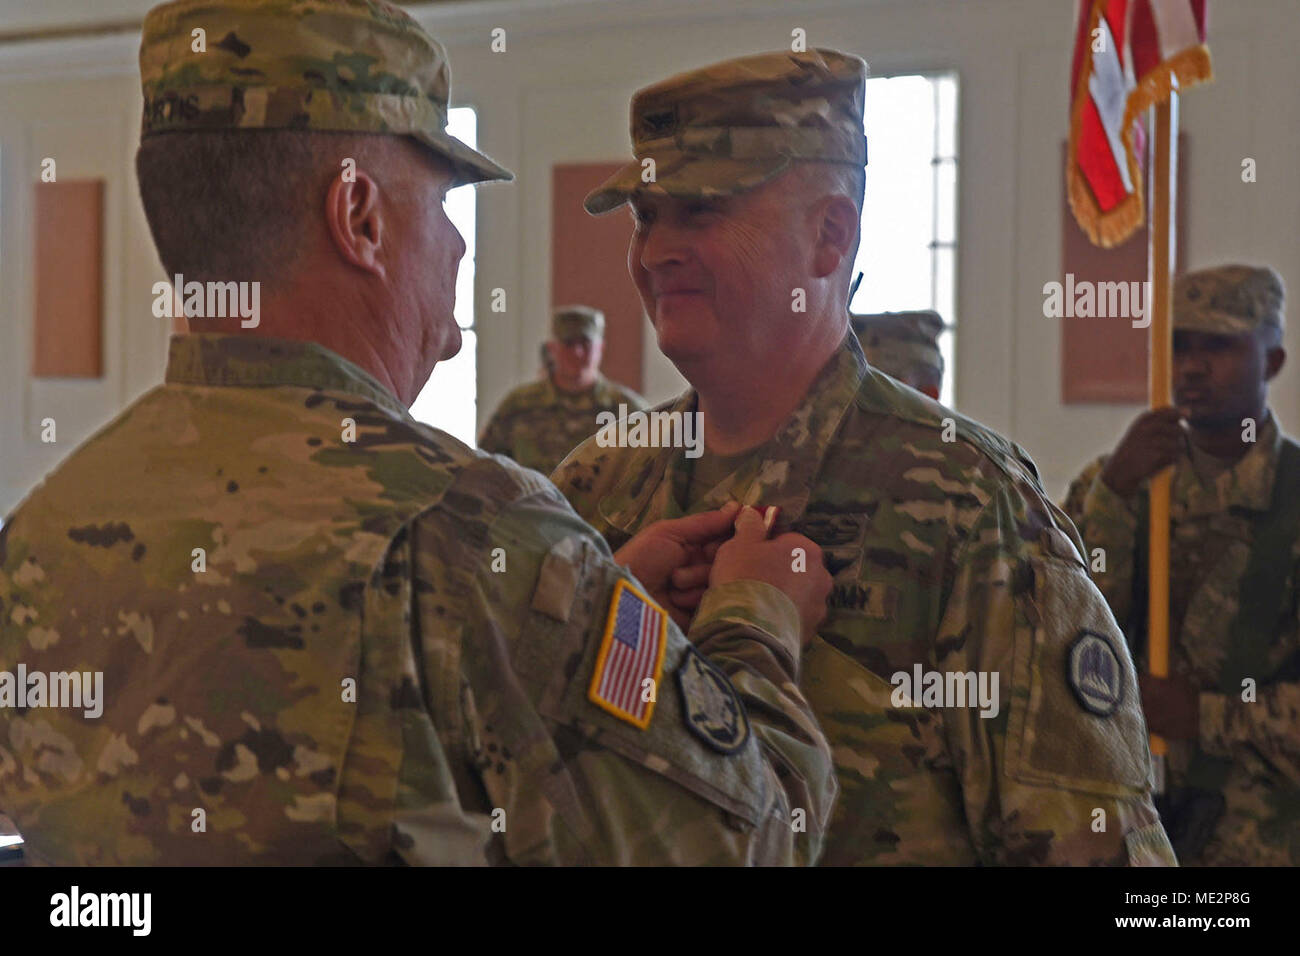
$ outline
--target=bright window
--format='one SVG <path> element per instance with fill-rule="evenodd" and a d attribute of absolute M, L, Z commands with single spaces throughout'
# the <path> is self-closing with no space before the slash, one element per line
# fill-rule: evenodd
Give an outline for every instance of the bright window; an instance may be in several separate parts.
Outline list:
<path fill-rule="evenodd" d="M 464 238 L 467 250 L 459 266 L 456 289 L 455 318 L 462 331 L 462 349 L 453 359 L 438 363 L 429 380 L 411 407 L 413 417 L 443 430 L 471 446 L 475 444 L 476 398 L 476 333 L 474 323 L 474 297 L 476 208 L 474 185 L 457 187 L 447 194 L 446 207 L 449 218 Z M 476 147 L 476 113 L 471 107 L 449 109 L 447 132 L 471 146 Z"/>
<path fill-rule="evenodd" d="M 950 326 L 956 326 L 955 297 L 957 184 L 957 78 L 954 73 L 873 78 L 866 83 L 865 125 L 869 149 L 861 241 L 854 273 L 864 271 L 864 278 L 850 306 L 855 314 L 934 308 Z M 947 405 L 953 403 L 953 333 L 947 330 L 938 340 L 946 365 L 941 400 Z"/>

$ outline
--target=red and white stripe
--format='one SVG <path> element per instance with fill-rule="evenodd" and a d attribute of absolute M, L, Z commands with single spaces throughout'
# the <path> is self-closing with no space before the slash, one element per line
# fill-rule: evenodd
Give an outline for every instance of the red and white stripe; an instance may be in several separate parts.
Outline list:
<path fill-rule="evenodd" d="M 661 625 L 661 616 L 656 608 L 625 592 L 621 600 L 636 600 L 639 606 L 638 637 L 637 647 L 633 650 L 612 636 L 597 693 L 603 700 L 639 719 L 644 719 L 650 704 L 642 693 L 644 679 L 653 677 L 659 649 Z"/>
<path fill-rule="evenodd" d="M 1085 0 L 1082 6 L 1071 77 L 1072 114 L 1071 160 L 1089 189 L 1102 217 L 1141 192 L 1135 177 L 1142 140 L 1139 129 L 1132 129 L 1141 110 L 1151 104 L 1154 86 L 1144 81 L 1175 72 L 1173 60 L 1185 51 L 1203 46 L 1206 38 L 1206 0 Z M 1094 53 L 1092 29 L 1100 30 L 1104 49 Z M 1185 78 L 1194 81 L 1205 78 L 1197 75 Z M 1086 80 L 1086 96 L 1079 81 Z"/>

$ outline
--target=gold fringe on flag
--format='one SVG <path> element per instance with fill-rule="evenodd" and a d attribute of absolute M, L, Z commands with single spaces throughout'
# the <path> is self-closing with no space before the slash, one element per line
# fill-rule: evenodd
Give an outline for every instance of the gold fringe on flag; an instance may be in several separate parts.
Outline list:
<path fill-rule="evenodd" d="M 1078 78 L 1071 115 L 1066 170 L 1067 197 L 1072 211 L 1080 227 L 1095 245 L 1110 249 L 1126 241 L 1144 221 L 1144 203 L 1141 170 L 1133 141 L 1133 134 L 1138 116 L 1156 103 L 1167 102 L 1176 76 L 1179 90 L 1214 79 L 1208 46 L 1201 44 L 1181 51 L 1151 70 L 1139 80 L 1127 100 L 1122 132 L 1125 154 L 1134 191 L 1109 212 L 1102 211 L 1077 162 L 1077 146 L 1081 130 L 1083 109 L 1089 95 L 1089 81 L 1093 71 L 1091 55 L 1087 58 Z M 1109 0 L 1095 0 L 1090 14 L 1088 36 L 1093 36 Z"/>

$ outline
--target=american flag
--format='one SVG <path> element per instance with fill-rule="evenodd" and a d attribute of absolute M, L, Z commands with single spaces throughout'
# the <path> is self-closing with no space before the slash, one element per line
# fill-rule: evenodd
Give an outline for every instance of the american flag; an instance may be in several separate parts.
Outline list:
<path fill-rule="evenodd" d="M 1149 106 L 1167 100 L 1175 77 L 1181 89 L 1212 78 L 1209 50 L 1206 46 L 1206 0 L 1082 0 L 1071 75 L 1071 117 L 1066 189 L 1076 220 L 1094 244 L 1110 247 L 1125 241 L 1143 222 L 1139 117 Z"/>
<path fill-rule="evenodd" d="M 655 701 L 644 699 L 658 695 L 644 693 L 643 683 L 648 678 L 657 684 L 666 642 L 666 617 L 661 609 L 625 581 L 619 581 L 612 601 L 606 634 L 589 692 L 590 699 L 612 713 L 644 729 L 649 723 Z"/>

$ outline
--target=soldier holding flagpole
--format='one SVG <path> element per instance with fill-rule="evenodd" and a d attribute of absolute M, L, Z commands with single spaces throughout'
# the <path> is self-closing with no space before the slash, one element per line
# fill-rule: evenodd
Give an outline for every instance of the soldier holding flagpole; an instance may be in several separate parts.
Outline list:
<path fill-rule="evenodd" d="M 1113 452 L 1090 465 L 1072 484 L 1064 506 L 1089 545 L 1107 558 L 1096 580 L 1147 669 L 1139 682 L 1158 770 L 1161 814 L 1181 862 L 1188 864 L 1293 864 L 1300 861 L 1300 728 L 1295 717 L 1300 696 L 1300 627 L 1296 615 L 1300 544 L 1300 446 L 1285 436 L 1267 404 L 1267 386 L 1283 366 L 1284 289 L 1280 277 L 1270 268 L 1232 265 L 1192 272 L 1171 283 L 1179 89 L 1210 78 L 1205 0 L 1097 0 L 1082 9 L 1073 70 L 1074 90 L 1067 184 L 1073 213 L 1094 243 L 1108 247 L 1122 243 L 1142 221 L 1136 121 L 1148 107 L 1154 114 L 1151 154 L 1151 238 L 1150 409 L 1136 419 Z"/>

